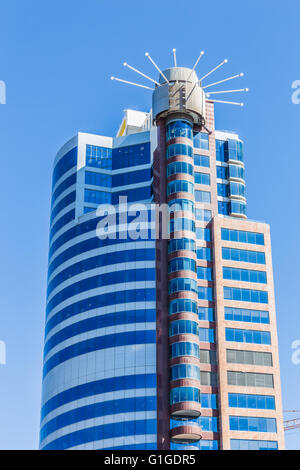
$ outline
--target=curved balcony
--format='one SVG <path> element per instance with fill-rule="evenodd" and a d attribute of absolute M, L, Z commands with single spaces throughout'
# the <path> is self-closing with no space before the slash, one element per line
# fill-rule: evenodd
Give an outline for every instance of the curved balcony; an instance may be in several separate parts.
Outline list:
<path fill-rule="evenodd" d="M 202 437 L 201 429 L 197 426 L 184 425 L 173 428 L 170 432 L 170 437 L 172 442 L 177 443 L 187 444 L 199 441 Z"/>
<path fill-rule="evenodd" d="M 170 406 L 170 414 L 173 419 L 191 419 L 198 418 L 201 414 L 201 407 L 200 403 L 190 402 L 183 402 L 181 403 L 177 403 Z"/>

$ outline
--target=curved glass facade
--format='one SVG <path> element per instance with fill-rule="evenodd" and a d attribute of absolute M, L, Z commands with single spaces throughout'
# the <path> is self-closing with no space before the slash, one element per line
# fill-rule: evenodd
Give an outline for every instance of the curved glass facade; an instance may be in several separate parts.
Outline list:
<path fill-rule="evenodd" d="M 40 445 L 41 449 L 82 449 L 127 448 L 131 444 L 141 448 L 154 447 L 157 437 L 156 360 L 155 241 L 150 238 L 146 240 L 134 240 L 125 233 L 116 239 L 98 239 L 96 229 L 100 219 L 96 214 L 97 203 L 115 201 L 118 195 L 128 195 L 128 201 L 151 200 L 151 186 L 152 174 L 149 142 L 117 149 L 92 145 L 77 146 L 58 157 L 54 167 L 53 180 L 45 335 Z M 91 204 L 91 213 L 84 215 L 86 208 L 81 204 Z M 129 186 L 137 183 L 144 186 L 135 190 Z M 146 163 L 150 168 L 139 170 L 139 166 Z M 107 188 L 106 192 L 95 189 L 100 186 Z M 121 191 L 114 192 L 114 188 L 126 187 Z M 85 164 L 79 172 L 80 162 Z M 97 197 L 106 193 L 109 197 Z M 135 159 L 137 170 L 133 164 Z"/>

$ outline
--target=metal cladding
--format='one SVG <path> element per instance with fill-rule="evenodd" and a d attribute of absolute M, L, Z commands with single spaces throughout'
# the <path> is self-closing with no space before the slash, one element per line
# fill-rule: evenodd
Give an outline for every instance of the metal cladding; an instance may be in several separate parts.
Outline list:
<path fill-rule="evenodd" d="M 187 113 L 193 120 L 194 124 L 202 124 L 205 119 L 205 94 L 199 83 L 197 75 L 192 69 L 184 67 L 173 67 L 163 71 L 164 76 L 167 78 L 168 82 L 164 79 L 163 75 L 160 75 L 160 86 L 156 86 L 152 96 L 152 104 L 154 121 L 159 117 L 166 117 L 170 114 L 179 112 L 180 113 Z"/>

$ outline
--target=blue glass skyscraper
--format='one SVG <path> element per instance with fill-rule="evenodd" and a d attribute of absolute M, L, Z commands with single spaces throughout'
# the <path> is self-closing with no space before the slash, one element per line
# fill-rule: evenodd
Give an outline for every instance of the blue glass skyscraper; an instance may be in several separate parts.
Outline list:
<path fill-rule="evenodd" d="M 247 220 L 242 140 L 235 133 L 215 131 L 214 105 L 205 94 L 194 70 L 176 67 L 164 71 L 155 87 L 152 114 L 127 110 L 116 138 L 80 133 L 64 145 L 57 155 L 54 163 L 52 192 L 40 442 L 41 449 L 198 449 L 275 449 L 283 447 L 279 370 L 269 228 L 264 224 Z M 169 226 L 170 238 L 157 237 L 158 221 L 153 215 L 153 203 L 172 207 Z M 115 221 L 109 228 L 111 236 L 100 237 L 97 227 L 103 216 L 96 208 L 105 206 L 118 207 Z M 139 227 L 144 236 L 131 237 L 127 227 L 144 210 L 148 224 Z M 122 196 L 129 204 L 137 204 L 124 225 Z"/>

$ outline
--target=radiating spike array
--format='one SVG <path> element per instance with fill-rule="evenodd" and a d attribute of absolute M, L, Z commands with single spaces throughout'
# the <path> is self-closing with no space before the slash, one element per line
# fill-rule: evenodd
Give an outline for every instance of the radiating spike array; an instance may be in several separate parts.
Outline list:
<path fill-rule="evenodd" d="M 173 52 L 174 66 L 175 67 L 177 67 L 177 61 L 176 50 L 174 47 L 172 51 Z"/>
<path fill-rule="evenodd" d="M 243 89 L 227 90 L 225 90 L 210 92 L 206 95 L 209 96 L 213 94 L 221 94 L 228 93 L 243 92 L 247 92 L 250 90 L 247 88 Z"/>
<path fill-rule="evenodd" d="M 209 100 L 215 103 L 219 103 L 228 104 L 235 105 L 243 107 L 244 105 L 244 103 L 237 102 L 233 102 L 220 100 Z"/>
<path fill-rule="evenodd" d="M 124 62 L 123 64 L 124 66 L 129 68 L 145 78 L 151 81 L 157 85 L 160 86 L 160 84 L 155 80 L 141 72 L 135 68 L 129 65 L 128 63 Z"/>
<path fill-rule="evenodd" d="M 160 69 L 151 57 L 149 53 L 147 52 L 146 51 L 145 55 L 151 62 L 158 71 L 163 78 L 164 78 L 167 83 L 169 83 L 168 79 L 167 78 Z"/>
<path fill-rule="evenodd" d="M 224 59 L 224 61 L 222 61 L 219 65 L 214 68 L 200 79 L 199 82 L 201 82 L 210 75 L 225 64 L 228 63 L 228 59 Z"/>
<path fill-rule="evenodd" d="M 243 77 L 244 73 L 237 74 L 215 82 L 202 87 L 202 81 L 208 77 L 228 62 L 225 58 L 223 61 L 194 83 L 194 85 L 186 99 L 187 102 L 197 85 L 199 86 L 204 90 L 237 78 Z M 210 99 L 211 95 L 234 93 L 241 92 L 248 92 L 249 88 L 242 88 L 244 89 L 223 90 L 211 91 L 205 92 L 205 97 L 209 99 L 211 102 L 235 105 L 240 106 L 244 106 L 244 103 L 234 102 L 222 100 L 214 100 Z M 160 87 L 165 84 L 158 81 L 145 74 L 139 70 L 125 62 L 122 64 L 144 78 L 154 83 L 156 87 Z M 142 84 L 137 83 L 114 77 L 111 77 L 111 79 L 119 82 L 154 91 L 154 89 Z M 163 78 L 168 85 L 170 83 L 166 76 L 147 51 L 145 55 Z M 190 79 L 205 51 L 201 51 L 197 59 L 186 80 L 187 83 Z M 176 50 L 174 47 L 172 50 L 174 63 L 174 67 L 177 67 L 177 59 Z"/>
<path fill-rule="evenodd" d="M 111 79 L 112 80 L 113 80 L 127 84 L 133 85 L 139 87 L 151 90 L 152 92 L 153 90 L 153 89 L 147 86 L 139 84 L 125 80 L 117 78 L 112 76 Z"/>
<path fill-rule="evenodd" d="M 223 83 L 236 78 L 242 77 L 245 75 L 242 73 L 238 74 L 237 74 L 233 76 L 227 78 L 202 87 L 204 89 L 206 89 L 215 85 L 217 85 L 221 83 Z"/>
<path fill-rule="evenodd" d="M 196 61 L 187 79 L 187 81 L 189 80 L 197 65 L 204 54 L 204 50 L 203 52 L 202 50 Z"/>

